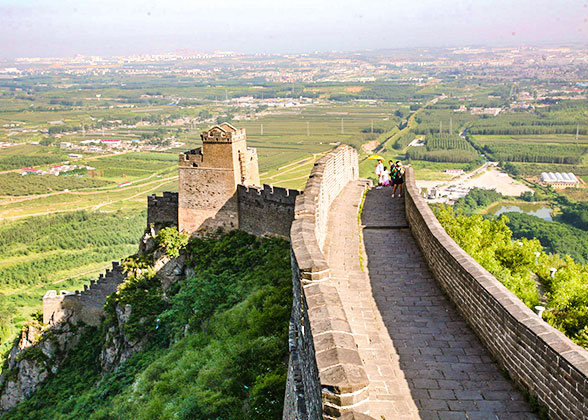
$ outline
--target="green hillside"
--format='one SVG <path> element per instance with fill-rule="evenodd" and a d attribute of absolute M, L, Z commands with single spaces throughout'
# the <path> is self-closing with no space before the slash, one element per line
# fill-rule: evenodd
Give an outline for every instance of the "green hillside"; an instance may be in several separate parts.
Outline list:
<path fill-rule="evenodd" d="M 132 258 L 127 261 L 127 267 L 142 266 L 141 274 L 131 274 L 121 289 L 110 297 L 106 305 L 107 319 L 97 328 L 86 328 L 78 346 L 73 350 L 58 372 L 30 398 L 4 415 L 2 420 L 45 419 L 187 419 L 281 419 L 287 369 L 288 327 L 292 301 L 289 244 L 282 239 L 262 239 L 240 232 L 232 232 L 221 237 L 195 240 L 186 246 L 187 264 L 196 273 L 163 292 L 162 284 L 143 259 Z M 133 314 L 123 327 L 126 335 L 139 339 L 147 339 L 147 346 L 110 373 L 102 373 L 98 357 L 106 342 L 106 332 L 115 322 L 114 306 L 132 304 Z"/>

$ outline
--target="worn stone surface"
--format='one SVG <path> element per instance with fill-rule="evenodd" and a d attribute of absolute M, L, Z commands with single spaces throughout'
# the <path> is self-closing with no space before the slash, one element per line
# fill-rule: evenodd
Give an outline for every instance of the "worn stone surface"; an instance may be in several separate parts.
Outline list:
<path fill-rule="evenodd" d="M 575 344 L 561 333 L 540 319 L 505 287 L 458 246 L 445 232 L 425 201 L 420 196 L 414 183 L 413 170 L 409 169 L 407 173 L 405 210 L 412 233 L 436 280 L 458 309 L 461 317 L 475 332 L 486 348 L 515 382 L 522 388 L 528 390 L 547 411 L 550 419 L 588 419 L 588 352 Z M 502 402 L 488 402 L 480 401 L 476 405 L 499 410 Z M 491 388 L 494 397 L 504 390 Z M 481 393 L 486 400 L 487 394 Z"/>
<path fill-rule="evenodd" d="M 273 235 L 289 238 L 291 225 L 294 218 L 294 211 L 296 198 L 300 191 L 266 185 L 262 188 L 246 187 L 240 184 L 237 189 L 238 203 L 238 207 L 239 229 L 258 236 Z"/>
<path fill-rule="evenodd" d="M 178 192 L 163 192 L 162 196 L 152 195 L 148 196 L 148 205 L 147 224 L 157 230 L 163 227 L 170 226 L 178 226 Z"/>
<path fill-rule="evenodd" d="M 359 253 L 362 248 L 357 221 L 357 208 L 353 208 L 354 197 L 362 192 L 360 186 L 350 184 L 333 203 L 325 248 L 333 281 L 336 285 L 369 380 L 369 409 L 364 412 L 375 418 L 398 419 L 443 418 L 527 419 L 535 418 L 519 392 L 506 380 L 479 341 L 438 287 L 409 230 L 404 214 L 404 201 L 400 198 L 391 198 L 391 189 L 371 190 L 367 193 L 362 218 L 365 253 L 362 272 Z"/>
<path fill-rule="evenodd" d="M 72 292 L 62 291 L 58 294 L 56 290 L 51 290 L 47 291 L 43 298 L 43 324 L 55 325 L 66 319 L 71 322 L 76 323 L 82 322 L 89 325 L 96 326 L 102 321 L 104 315 L 103 306 L 108 296 L 116 290 L 126 277 L 120 262 L 112 262 L 112 269 L 107 269 L 105 274 L 101 274 L 97 280 L 91 280 L 89 286 L 84 286 L 84 290 Z"/>

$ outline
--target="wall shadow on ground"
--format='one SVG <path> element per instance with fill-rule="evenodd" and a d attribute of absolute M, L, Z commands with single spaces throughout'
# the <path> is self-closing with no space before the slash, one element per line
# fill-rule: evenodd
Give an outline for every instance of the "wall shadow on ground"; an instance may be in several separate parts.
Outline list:
<path fill-rule="evenodd" d="M 534 418 L 522 396 L 502 375 L 475 334 L 471 331 L 452 304 L 443 294 L 429 270 L 423 257 L 407 226 L 404 214 L 404 199 L 391 198 L 391 191 L 373 190 L 367 194 L 362 215 L 363 237 L 374 298 L 394 346 L 393 363 L 396 361 L 405 378 L 397 379 L 400 392 L 407 387 L 423 418 L 444 418 L 448 411 L 470 418 Z"/>

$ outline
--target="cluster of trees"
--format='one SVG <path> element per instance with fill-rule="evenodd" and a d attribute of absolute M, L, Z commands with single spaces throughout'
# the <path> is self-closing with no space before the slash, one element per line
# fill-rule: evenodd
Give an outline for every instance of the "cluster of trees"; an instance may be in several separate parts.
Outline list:
<path fill-rule="evenodd" d="M 465 251 L 475 259 L 524 302 L 527 306 L 532 307 L 538 304 L 539 297 L 536 285 L 530 275 L 535 269 L 535 257 L 534 252 L 540 252 L 542 248 L 538 240 L 534 239 L 528 240 L 523 238 L 523 247 L 512 241 L 512 234 L 504 218 L 498 219 L 486 219 L 479 215 L 468 216 L 461 214 L 456 215 L 450 207 L 443 206 L 436 209 L 436 216 L 446 231 L 458 244 Z"/>
<path fill-rule="evenodd" d="M 83 101 L 78 101 L 58 99 L 51 99 L 49 102 L 50 105 L 60 105 L 68 107 L 72 107 L 75 106 L 80 107 L 83 105 Z"/>
<path fill-rule="evenodd" d="M 0 158 L 0 170 L 9 170 L 50 164 L 57 163 L 63 160 L 63 156 L 55 154 L 44 154 L 40 153 L 35 155 L 12 155 Z"/>
<path fill-rule="evenodd" d="M 0 174 L 0 195 L 18 196 L 38 194 L 46 193 L 56 191 L 62 191 L 66 189 L 72 190 L 88 188 L 96 188 L 108 185 L 108 181 L 90 178 L 86 176 L 81 177 L 68 175 L 53 176 L 29 175 L 25 176 L 15 173 L 8 173 L 4 174 Z"/>
<path fill-rule="evenodd" d="M 582 230 L 557 221 L 549 222 L 538 217 L 521 213 L 512 213 L 504 213 L 508 218 L 507 224 L 512 231 L 515 238 L 537 238 L 541 243 L 546 252 L 550 253 L 570 256 L 576 261 L 583 264 L 588 263 L 588 233 Z"/>
<path fill-rule="evenodd" d="M 426 136 L 426 147 L 410 147 L 406 154 L 408 159 L 417 160 L 425 160 L 435 162 L 471 162 L 476 161 L 479 157 L 478 152 L 465 140 L 456 134 L 430 134 Z"/>
<path fill-rule="evenodd" d="M 0 225 L 0 243 L 5 244 L 0 251 L 0 259 L 22 256 L 28 257 L 0 267 L 0 288 L 5 287 L 15 288 L 45 283 L 50 276 L 60 271 L 81 267 L 94 263 L 102 263 L 112 260 L 119 259 L 135 247 L 142 232 L 145 218 L 145 211 L 132 214 L 114 213 L 92 213 L 81 211 L 45 216 L 32 217 Z"/>
<path fill-rule="evenodd" d="M 571 251 L 578 251 L 574 247 L 579 246 L 583 254 L 578 258 L 583 264 L 586 260 L 586 232 L 567 226 L 543 221 L 537 217 L 516 213 L 511 213 L 499 219 L 486 219 L 479 215 L 467 216 L 462 214 L 456 215 L 451 208 L 444 206 L 436 209 L 436 215 L 447 232 L 462 248 L 491 273 L 528 306 L 532 308 L 539 303 L 539 289 L 532 277 L 533 273 L 537 275 L 545 291 L 546 309 L 543 316 L 546 321 L 560 330 L 578 344 L 588 348 L 588 266 L 576 262 L 568 255 L 561 257 L 556 253 L 546 253 L 544 248 L 551 252 L 561 252 L 563 248 L 553 249 L 554 245 L 568 246 Z M 550 268 L 556 268 L 557 271 L 553 279 L 550 275 Z M 571 245 L 565 245 L 564 242 L 574 243 Z M 549 240 L 559 241 L 550 243 Z"/>
<path fill-rule="evenodd" d="M 555 125 L 527 125 L 513 126 L 509 125 L 495 126 L 472 126 L 469 130 L 472 134 L 489 135 L 535 135 L 558 134 L 576 134 L 577 128 L 577 124 L 567 125 L 553 124 Z M 580 135 L 584 135 L 588 134 L 588 129 L 581 127 L 578 130 Z"/>
<path fill-rule="evenodd" d="M 395 150 L 400 150 L 408 146 L 412 140 L 414 140 L 415 136 L 414 132 L 410 131 L 407 132 L 398 137 L 392 146 Z"/>
<path fill-rule="evenodd" d="M 510 144 L 496 143 L 483 146 L 483 151 L 497 161 L 511 161 L 541 163 L 568 164 L 580 164 L 582 161 L 582 156 L 586 151 L 585 147 L 570 145 L 557 145 L 527 144 L 524 148 L 517 144 Z"/>
<path fill-rule="evenodd" d="M 569 203 L 561 208 L 561 213 L 559 216 L 559 220 L 560 220 L 567 224 L 583 230 L 588 232 L 588 203 L 584 202 L 578 203 Z"/>
<path fill-rule="evenodd" d="M 131 274 L 117 294 L 111 295 L 106 305 L 108 316 L 99 329 L 88 329 L 59 371 L 28 400 L 4 414 L 3 419 L 46 418 L 102 420 L 115 419 L 151 420 L 176 418 L 211 419 L 246 419 L 265 420 L 281 418 L 287 372 L 288 330 L 292 300 L 289 244 L 281 239 L 259 239 L 241 232 L 233 232 L 221 237 L 194 240 L 186 248 L 194 276 L 174 285 L 163 297 L 161 283 L 149 268 Z M 105 331 L 116 322 L 113 313 L 116 303 L 132 305 L 130 321 L 122 327 L 132 335 L 141 336 L 146 342 L 145 348 L 128 359 L 112 373 L 101 373 L 98 357 L 105 340 Z"/>
<path fill-rule="evenodd" d="M 438 150 L 430 152 L 421 148 L 412 148 L 405 153 L 408 160 L 424 160 L 434 162 L 450 162 L 455 163 L 472 162 L 478 159 L 478 155 L 476 152 L 468 151 Z"/>
<path fill-rule="evenodd" d="M 426 136 L 426 146 L 427 150 L 431 151 L 438 150 L 457 150 L 474 151 L 473 147 L 465 140 L 456 134 L 432 134 Z"/>
<path fill-rule="evenodd" d="M 441 133 L 452 134 L 456 133 L 459 127 L 462 127 L 466 124 L 478 118 L 470 113 L 462 112 L 457 113 L 450 109 L 445 109 L 433 106 L 429 106 L 415 117 L 415 121 L 419 124 L 414 129 L 415 133 L 419 135 L 428 135 L 434 133 L 441 134 Z M 450 121 L 453 132 L 449 133 L 450 125 Z"/>
<path fill-rule="evenodd" d="M 467 215 L 471 215 L 478 209 L 487 207 L 491 204 L 504 198 L 502 194 L 492 190 L 474 188 L 469 191 L 467 195 L 458 199 L 455 203 L 453 208 L 456 213 L 461 213 Z"/>
<path fill-rule="evenodd" d="M 568 112 L 556 112 L 552 110 L 552 112 L 542 112 L 519 114 L 505 114 L 495 118 L 484 118 L 476 120 L 470 127 L 469 130 L 472 134 L 491 135 L 534 135 L 557 134 L 576 134 L 576 131 L 579 127 L 579 133 L 584 135 L 588 133 L 588 129 L 585 124 L 577 125 L 582 122 L 581 114 L 577 116 Z"/>
<path fill-rule="evenodd" d="M 506 162 L 506 163 L 501 161 L 500 163 L 499 161 L 499 167 L 503 169 L 505 172 L 514 177 L 519 176 L 520 172 L 517 166 L 514 164 L 510 162 Z"/>

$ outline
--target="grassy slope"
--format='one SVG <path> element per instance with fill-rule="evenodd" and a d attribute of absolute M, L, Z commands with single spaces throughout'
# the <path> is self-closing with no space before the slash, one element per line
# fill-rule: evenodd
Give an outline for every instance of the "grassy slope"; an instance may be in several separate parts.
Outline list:
<path fill-rule="evenodd" d="M 147 316 L 141 327 L 151 335 L 147 349 L 132 357 L 114 372 L 103 376 L 99 371 L 97 359 L 109 320 L 97 330 L 90 330 L 58 373 L 30 399 L 3 416 L 3 420 L 48 418 L 55 419 L 121 419 L 146 420 L 182 418 L 213 419 L 280 419 L 281 415 L 287 367 L 287 342 L 291 300 L 290 258 L 288 242 L 276 239 L 259 239 L 241 232 L 234 232 L 215 240 L 199 240 L 188 246 L 195 276 L 183 282 L 163 302 L 157 282 L 147 280 L 132 282 L 115 299 L 131 303 L 138 317 Z M 158 328 L 154 329 L 156 317 L 162 320 Z M 183 328 L 189 322 L 190 330 Z"/>
<path fill-rule="evenodd" d="M 98 274 L 108 268 L 113 260 L 118 260 L 135 251 L 145 223 L 145 213 L 140 211 L 111 213 L 95 213 L 79 212 L 29 218 L 11 222 L 5 222 L 0 225 L 0 241 L 5 245 L 0 252 L 0 307 L 5 311 L 0 311 L 0 328 L 3 324 L 7 329 L 7 333 L 0 337 L 0 350 L 6 349 L 22 325 L 37 311 L 41 310 L 42 302 L 41 298 L 48 289 L 71 290 L 83 289 L 89 278 L 96 278 Z"/>

